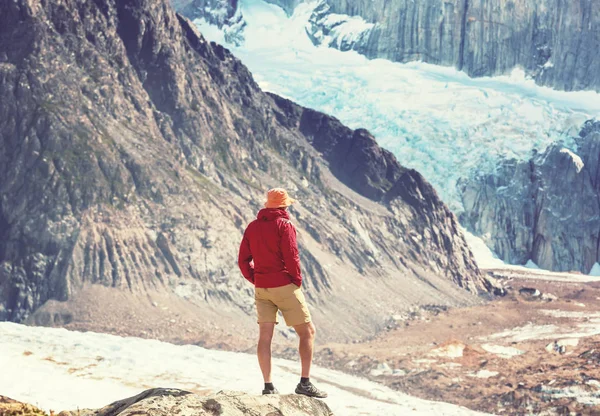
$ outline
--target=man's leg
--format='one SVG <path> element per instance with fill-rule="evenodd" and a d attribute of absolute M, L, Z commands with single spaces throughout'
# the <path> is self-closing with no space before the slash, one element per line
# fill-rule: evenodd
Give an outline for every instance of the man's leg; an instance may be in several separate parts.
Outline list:
<path fill-rule="evenodd" d="M 275 322 L 267 322 L 263 323 L 259 323 L 259 339 L 257 349 L 257 354 L 259 363 L 265 383 L 272 383 L 271 374 L 271 347 L 275 326 Z"/>
<path fill-rule="evenodd" d="M 310 378 L 310 370 L 312 362 L 314 345 L 316 330 L 312 322 L 308 322 L 299 325 L 295 325 L 294 328 L 299 337 L 299 352 L 301 360 L 302 372 L 302 378 Z"/>
<path fill-rule="evenodd" d="M 300 325 L 295 325 L 294 327 L 300 339 L 299 344 L 299 351 L 301 359 L 302 369 L 302 373 L 300 382 L 297 386 L 295 391 L 297 394 L 301 394 L 313 397 L 323 398 L 327 397 L 327 393 L 317 388 L 311 383 L 309 378 L 313 355 L 314 342 L 316 331 L 311 321 Z"/>

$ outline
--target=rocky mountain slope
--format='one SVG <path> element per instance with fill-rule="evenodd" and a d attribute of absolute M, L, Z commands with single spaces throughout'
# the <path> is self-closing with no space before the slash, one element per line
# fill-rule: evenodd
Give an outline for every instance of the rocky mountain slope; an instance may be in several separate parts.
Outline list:
<path fill-rule="evenodd" d="M 516 67 L 522 68 L 540 84 L 563 90 L 600 90 L 600 59 L 595 51 L 600 38 L 600 3 L 594 0 L 567 2 L 560 0 L 545 0 L 536 2 L 495 0 L 426 0 L 422 1 L 404 0 L 323 0 L 315 9 L 307 31 L 313 41 L 345 50 L 353 49 L 370 58 L 382 58 L 400 62 L 420 61 L 435 64 L 455 67 L 474 77 L 489 76 L 509 73 Z M 269 0 L 285 9 L 290 15 L 301 0 Z M 203 5 L 203 0 L 192 0 Z"/>
<path fill-rule="evenodd" d="M 534 155 L 529 161 L 519 162 L 512 160 L 504 162 L 494 173 L 463 183 L 462 192 L 465 211 L 460 221 L 478 235 L 484 236 L 487 244 L 505 261 L 515 264 L 524 264 L 530 259 L 542 268 L 557 271 L 579 271 L 587 274 L 600 259 L 600 121 L 587 121 L 576 140 L 576 152 L 566 148 L 560 143 L 551 146 L 543 153 Z"/>
<path fill-rule="evenodd" d="M 285 185 L 300 202 L 291 211 L 298 228 L 307 296 L 315 311 L 314 316 L 326 335 L 340 339 L 374 333 L 394 311 L 413 305 L 473 303 L 486 286 L 452 214 L 418 173 L 401 167 L 392 155 L 378 147 L 373 137 L 365 130 L 352 131 L 334 119 L 262 92 L 242 63 L 221 46 L 206 42 L 187 19 L 175 13 L 166 1 L 132 0 L 61 0 L 43 3 L 33 0 L 2 0 L 0 19 L 0 239 L 0 320 L 39 322 L 35 313 L 45 313 L 44 324 L 78 323 L 83 327 L 113 331 L 111 324 L 96 322 L 107 313 L 93 288 L 106 287 L 118 291 L 119 307 L 135 325 L 136 303 L 150 305 L 154 294 L 194 304 L 194 316 L 201 316 L 206 327 L 226 323 L 233 332 L 254 321 L 252 289 L 237 271 L 236 255 L 243 230 L 261 206 L 266 188 Z M 84 292 L 85 314 L 70 308 Z"/>

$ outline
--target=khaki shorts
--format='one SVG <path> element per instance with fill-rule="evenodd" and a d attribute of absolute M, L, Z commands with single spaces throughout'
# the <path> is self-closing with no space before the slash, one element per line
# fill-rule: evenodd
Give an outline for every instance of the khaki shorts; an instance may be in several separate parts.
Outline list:
<path fill-rule="evenodd" d="M 277 311 L 281 310 L 287 326 L 294 326 L 306 323 L 311 322 L 311 317 L 303 294 L 301 288 L 292 283 L 284 286 L 272 288 L 255 288 L 255 300 L 258 318 L 258 323 L 278 323 Z"/>

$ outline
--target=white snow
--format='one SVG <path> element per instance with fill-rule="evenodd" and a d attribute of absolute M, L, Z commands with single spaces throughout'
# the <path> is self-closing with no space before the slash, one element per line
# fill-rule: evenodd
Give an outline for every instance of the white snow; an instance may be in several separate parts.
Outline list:
<path fill-rule="evenodd" d="M 512 347 L 490 344 L 482 344 L 481 347 L 486 351 L 499 356 L 499 357 L 509 359 L 524 353 L 522 350 Z"/>
<path fill-rule="evenodd" d="M 0 394 L 50 410 L 75 410 L 79 408 L 97 408 L 138 393 L 150 387 L 169 387 L 201 392 L 214 392 L 225 389 L 259 393 L 263 384 L 255 355 L 211 350 L 189 345 L 181 346 L 156 341 L 121 337 L 103 334 L 71 332 L 63 329 L 32 327 L 0 322 Z M 312 377 L 330 394 L 326 401 L 336 415 L 440 415 L 455 416 L 484 414 L 449 404 L 418 399 L 392 390 L 376 383 L 335 371 L 314 367 Z M 274 381 L 281 392 L 293 392 L 298 378 L 299 363 L 277 358 L 274 362 Z"/>
<path fill-rule="evenodd" d="M 481 370 L 477 372 L 469 374 L 468 375 L 472 377 L 480 378 L 484 379 L 494 377 L 498 375 L 499 373 L 495 371 L 485 370 Z"/>
<path fill-rule="evenodd" d="M 476 261 L 479 267 L 488 269 L 501 268 L 505 268 L 507 265 L 493 253 L 493 252 L 484 242 L 483 238 L 477 237 L 465 229 L 461 227 L 461 231 L 463 232 L 466 241 L 473 254 Z"/>
<path fill-rule="evenodd" d="M 576 168 L 578 174 L 584 168 L 584 164 L 581 158 L 570 150 L 566 148 L 564 148 L 560 150 L 560 154 L 561 153 L 569 155 L 573 162 Z"/>
<path fill-rule="evenodd" d="M 450 343 L 450 344 L 439 347 L 431 351 L 429 355 L 441 357 L 455 358 L 459 358 L 463 356 L 464 348 L 465 350 L 465 345 L 461 343 Z"/>
<path fill-rule="evenodd" d="M 301 3 L 290 18 L 278 7 L 259 0 L 241 0 L 240 6 L 247 24 L 244 32 L 245 42 L 240 46 L 228 45 L 250 70 L 263 89 L 288 97 L 301 104 L 333 115 L 352 128 L 365 127 L 375 134 L 380 144 L 393 152 L 402 164 L 421 171 L 455 212 L 463 210 L 456 186 L 457 180 L 473 171 L 490 169 L 500 157 L 528 158 L 533 147 L 542 150 L 549 144 L 577 131 L 585 120 L 600 115 L 600 94 L 593 92 L 561 92 L 535 85 L 533 81 L 525 79 L 523 71 L 516 70 L 509 76 L 473 79 L 455 69 L 416 62 L 405 64 L 395 63 L 381 59 L 369 60 L 353 51 L 343 52 L 325 46 L 315 47 L 305 32 L 305 27 L 317 3 Z M 207 38 L 222 42 L 222 35 L 206 32 Z M 206 31 L 206 25 L 200 25 L 200 31 Z M 573 144 L 566 140 L 565 147 Z"/>
<path fill-rule="evenodd" d="M 481 337 L 481 339 L 490 340 L 501 340 L 505 342 L 518 342 L 534 340 L 557 339 L 572 339 L 596 336 L 600 334 L 600 317 L 596 314 L 591 313 L 585 315 L 588 319 L 582 322 L 570 322 L 569 325 L 561 326 L 557 323 L 556 325 L 537 325 L 530 323 L 523 326 L 509 329 L 489 336 Z M 551 311 L 543 311 L 543 313 L 558 317 L 579 317 L 579 315 L 575 315 L 571 313 L 562 311 L 549 313 Z"/>
<path fill-rule="evenodd" d="M 593 276 L 600 277 L 600 265 L 597 261 L 593 266 L 589 273 L 590 276 Z"/>
<path fill-rule="evenodd" d="M 319 24 L 329 28 L 330 32 L 325 36 L 321 31 L 321 36 L 316 36 L 319 42 L 322 44 L 334 46 L 339 49 L 345 46 L 348 48 L 355 43 L 366 38 L 375 25 L 367 22 L 360 16 L 351 16 L 331 13 L 327 15 L 323 20 L 319 21 Z"/>
<path fill-rule="evenodd" d="M 540 269 L 531 259 L 523 266 L 506 264 L 494 254 L 492 250 L 485 244 L 484 239 L 489 236 L 478 237 L 461 227 L 463 233 L 466 241 L 474 256 L 475 260 L 480 268 L 488 270 L 492 270 L 508 278 L 522 278 L 536 280 L 558 281 L 569 282 L 593 282 L 600 281 L 600 264 L 596 263 L 588 275 L 576 273 L 560 272 L 556 272 Z"/>
<path fill-rule="evenodd" d="M 600 405 L 600 391 L 587 389 L 583 386 L 573 386 L 561 388 L 557 388 L 547 385 L 546 386 L 542 385 L 541 391 L 546 394 L 552 396 L 555 398 L 572 398 L 582 403 L 592 406 Z M 597 387 L 592 384 L 591 387 Z"/>

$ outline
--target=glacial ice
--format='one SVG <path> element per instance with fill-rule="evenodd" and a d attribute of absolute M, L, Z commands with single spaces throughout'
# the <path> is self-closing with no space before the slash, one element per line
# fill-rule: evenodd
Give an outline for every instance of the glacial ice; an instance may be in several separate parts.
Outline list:
<path fill-rule="evenodd" d="M 244 29 L 245 42 L 239 46 L 226 45 L 247 65 L 262 88 L 291 99 L 301 104 L 333 115 L 352 128 L 365 127 L 375 135 L 382 146 L 392 151 L 403 165 L 419 170 L 436 188 L 443 199 L 457 213 L 463 209 L 456 187 L 459 179 L 483 171 L 491 171 L 500 158 L 528 159 L 533 149 L 543 151 L 550 143 L 576 133 L 586 119 L 600 116 L 600 94 L 593 92 L 562 92 L 539 86 L 525 78 L 523 70 L 515 70 L 511 75 L 474 79 L 452 68 L 440 67 L 417 62 L 402 64 L 379 59 L 369 60 L 353 51 L 344 52 L 324 46 L 314 46 L 306 33 L 306 25 L 318 3 L 301 3 L 290 18 L 280 7 L 258 0 L 241 0 L 240 6 L 247 25 Z M 207 39 L 224 42 L 222 33 L 198 19 L 196 23 Z M 572 143 L 566 139 L 564 146 L 571 147 Z M 365 26 L 357 25 L 357 31 L 363 30 Z"/>

